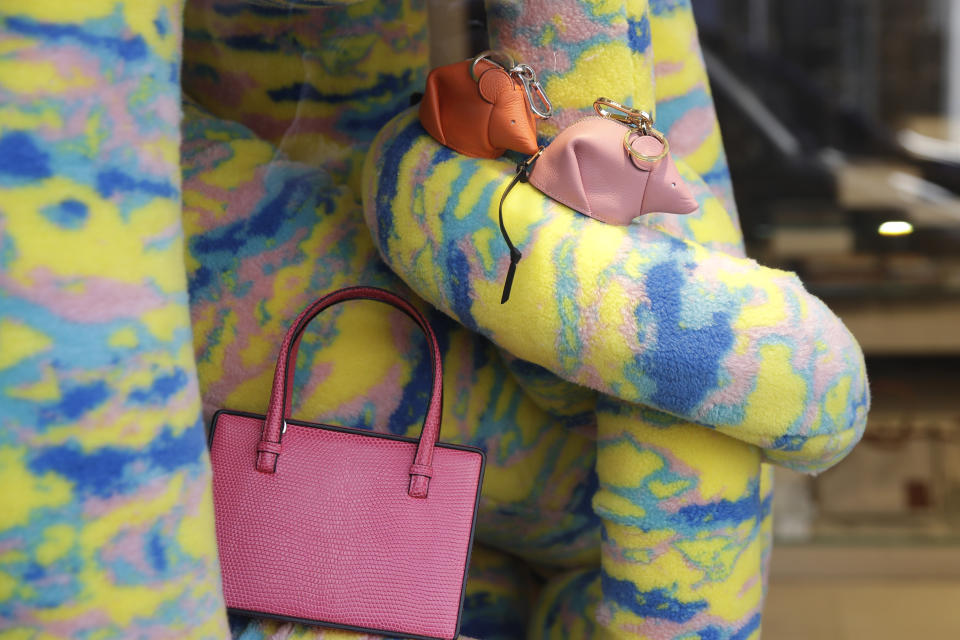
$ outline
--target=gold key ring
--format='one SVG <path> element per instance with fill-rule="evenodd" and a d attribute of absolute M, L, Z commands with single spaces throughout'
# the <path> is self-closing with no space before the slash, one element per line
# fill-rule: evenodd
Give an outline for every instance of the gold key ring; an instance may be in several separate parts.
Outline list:
<path fill-rule="evenodd" d="M 669 144 L 664 135 L 656 129 L 648 128 L 645 132 L 632 128 L 627 130 L 623 140 L 623 144 L 625 148 L 629 153 L 642 162 L 649 163 L 655 163 L 659 161 L 667 155 L 669 151 Z M 632 147 L 630 143 L 630 137 L 634 134 L 653 137 L 662 144 L 662 149 L 659 154 L 652 156 L 642 154 Z"/>

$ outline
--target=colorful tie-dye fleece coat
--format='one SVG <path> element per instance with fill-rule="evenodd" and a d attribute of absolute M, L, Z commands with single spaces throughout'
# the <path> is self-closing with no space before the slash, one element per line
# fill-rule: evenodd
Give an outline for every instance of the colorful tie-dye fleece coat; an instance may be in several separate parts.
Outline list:
<path fill-rule="evenodd" d="M 496 203 L 512 172 L 512 162 L 463 159 L 428 138 L 407 106 L 429 68 L 424 1 L 362 2 L 340 7 L 308 0 L 189 0 L 185 9 L 178 0 L 0 3 L 0 403 L 0 638 L 344 638 L 350 634 L 261 621 L 227 620 L 220 594 L 202 423 L 218 407 L 263 411 L 277 346 L 287 324 L 308 301 L 333 288 L 359 283 L 381 285 L 427 302 L 444 350 L 446 395 L 443 438 L 485 447 L 488 462 L 462 632 L 476 638 L 757 639 L 770 539 L 770 462 L 816 472 L 843 458 L 862 433 L 869 401 L 861 353 L 839 321 L 792 276 L 745 260 L 725 162 L 687 1 L 487 2 L 491 43 L 536 66 L 559 113 L 539 129 L 544 142 L 588 109 L 599 94 L 654 110 L 702 207 L 690 217 L 649 215 L 628 228 L 608 227 L 572 212 L 521 185 L 510 198 L 508 223 L 524 254 L 511 302 L 499 306 L 499 289 L 507 258 L 496 227 Z M 416 329 L 375 305 L 356 302 L 319 319 L 300 352 L 296 415 L 408 434 L 419 427 L 430 378 Z"/>

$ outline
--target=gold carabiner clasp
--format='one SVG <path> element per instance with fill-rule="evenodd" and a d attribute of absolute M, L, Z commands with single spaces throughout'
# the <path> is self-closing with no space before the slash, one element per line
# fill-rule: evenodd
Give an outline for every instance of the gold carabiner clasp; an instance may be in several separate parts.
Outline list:
<path fill-rule="evenodd" d="M 653 120 L 648 112 L 630 107 L 607 98 L 601 97 L 594 101 L 594 108 L 599 116 L 619 122 L 629 127 L 623 139 L 623 145 L 628 152 L 638 160 L 645 163 L 656 163 L 669 153 L 669 144 L 664 135 L 653 127 Z M 655 138 L 662 146 L 660 152 L 653 156 L 641 154 L 632 146 L 630 138 L 634 133 Z"/>
<path fill-rule="evenodd" d="M 597 114 L 603 117 L 617 121 L 640 130 L 644 135 L 648 135 L 653 128 L 653 119 L 649 113 L 645 111 L 632 108 L 605 97 L 599 97 L 594 103 L 594 108 Z"/>

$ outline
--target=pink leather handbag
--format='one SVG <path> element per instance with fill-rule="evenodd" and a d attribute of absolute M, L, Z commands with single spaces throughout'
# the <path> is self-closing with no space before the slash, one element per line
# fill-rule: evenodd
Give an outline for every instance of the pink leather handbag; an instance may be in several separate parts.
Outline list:
<path fill-rule="evenodd" d="M 438 443 L 442 409 L 442 371 L 438 344 L 429 323 L 415 307 L 395 294 L 373 287 L 354 287 L 336 291 L 314 302 L 298 316 L 281 345 L 266 416 L 222 409 L 213 417 L 210 438 L 216 528 L 226 604 L 234 612 L 351 630 L 416 638 L 452 639 L 457 637 L 485 457 L 478 448 Z M 307 324 L 321 311 L 340 302 L 357 299 L 376 300 L 396 307 L 413 319 L 427 336 L 433 368 L 432 395 L 419 439 L 294 420 L 288 417 L 298 343 Z"/>

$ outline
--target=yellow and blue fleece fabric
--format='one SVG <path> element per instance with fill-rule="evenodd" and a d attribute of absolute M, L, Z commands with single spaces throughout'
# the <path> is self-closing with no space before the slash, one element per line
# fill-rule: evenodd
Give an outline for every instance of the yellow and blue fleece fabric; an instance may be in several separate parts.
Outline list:
<path fill-rule="evenodd" d="M 505 218 L 523 254 L 510 303 L 498 304 L 509 254 L 497 231 L 497 204 L 515 169 L 512 161 L 463 158 L 426 135 L 412 109 L 396 117 L 382 130 L 367 156 L 362 185 L 366 218 L 381 255 L 414 291 L 466 327 L 483 335 L 519 360 L 510 369 L 531 393 L 548 388 L 541 401 L 548 408 L 568 382 L 596 390 L 598 488 L 592 502 L 602 530 L 601 565 L 551 587 L 540 604 L 538 637 L 751 638 L 759 636 L 767 504 L 763 460 L 814 473 L 837 463 L 861 437 L 870 400 L 860 348 L 842 323 L 791 274 L 763 267 L 746 258 L 730 197 L 729 180 L 689 5 L 684 2 L 565 2 L 546 4 L 493 0 L 487 3 L 491 43 L 535 67 L 557 108 L 556 129 L 587 114 L 598 95 L 656 111 L 657 125 L 670 138 L 677 163 L 699 199 L 700 211 L 687 217 L 651 213 L 628 227 L 609 226 L 574 212 L 525 185 L 516 187 L 505 207 Z"/>
<path fill-rule="evenodd" d="M 193 349 L 184 263 L 179 160 L 181 4 L 178 0 L 0 2 L 0 487 L 0 636 L 6 639 L 223 638 L 228 634 L 214 537 L 209 467 Z"/>
<path fill-rule="evenodd" d="M 790 275 L 746 261 L 689 3 L 681 1 L 487 3 L 491 43 L 536 66 L 559 113 L 540 130 L 545 141 L 591 106 L 598 94 L 652 108 L 702 206 L 692 217 L 649 216 L 625 230 L 592 223 L 521 185 L 510 198 L 507 221 L 525 251 L 512 300 L 501 309 L 498 296 L 506 256 L 496 226 L 496 203 L 512 172 L 511 162 L 462 159 L 432 142 L 406 108 L 429 68 L 425 1 L 188 0 L 184 14 L 176 0 L 36 1 L 27 6 L 0 4 L 0 305 L 0 476 L 19 489 L 0 512 L 0 622 L 18 638 L 360 638 L 355 634 L 260 620 L 226 619 L 220 595 L 202 424 L 218 407 L 263 411 L 280 336 L 303 306 L 326 291 L 351 284 L 379 285 L 409 296 L 430 314 L 445 356 L 444 440 L 483 446 L 488 458 L 462 632 L 478 639 L 541 638 L 757 639 L 770 541 L 770 476 L 764 460 L 814 472 L 840 460 L 862 433 L 868 401 L 860 351 L 840 323 Z M 421 335 L 377 305 L 358 303 L 337 307 L 316 320 L 300 351 L 294 413 L 302 418 L 410 434 L 419 430 L 430 380 Z M 181 33 L 186 102 L 179 132 Z"/>

